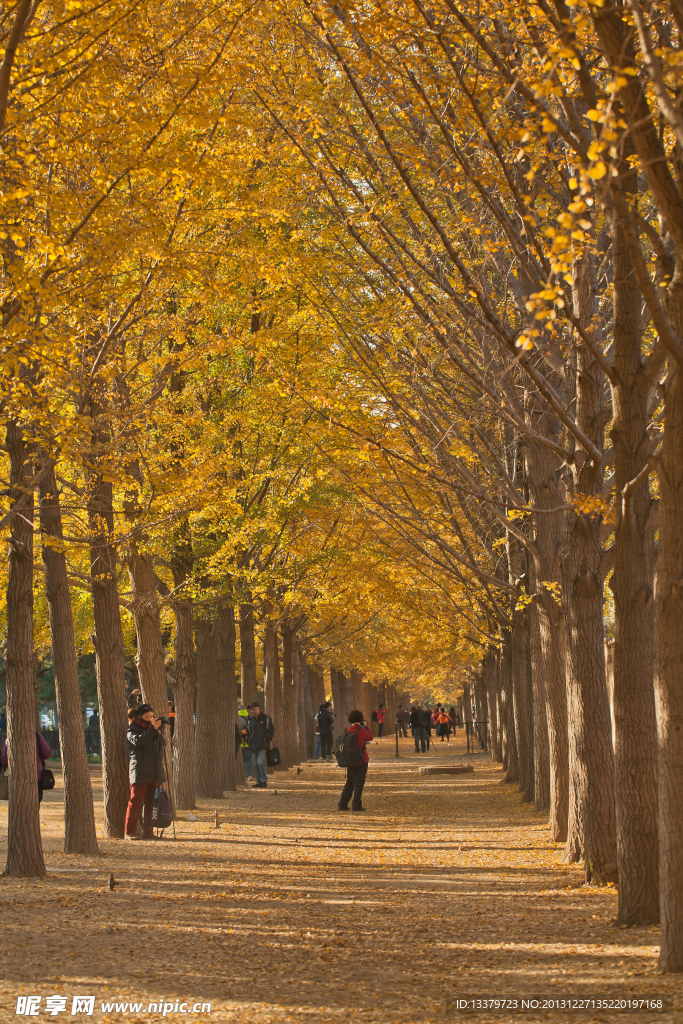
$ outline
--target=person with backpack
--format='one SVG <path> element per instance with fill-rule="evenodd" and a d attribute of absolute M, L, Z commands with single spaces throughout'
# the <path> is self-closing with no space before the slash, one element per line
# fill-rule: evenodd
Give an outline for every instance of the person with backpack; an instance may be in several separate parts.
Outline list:
<path fill-rule="evenodd" d="M 38 795 L 39 803 L 43 801 L 43 773 L 45 770 L 44 760 L 52 756 L 52 750 L 40 732 L 35 732 L 36 744 L 37 779 Z M 8 741 L 5 739 L 0 757 L 0 771 L 4 772 L 8 765 Z M 55 782 L 44 787 L 49 789 Z M 48 769 L 48 776 L 53 774 Z"/>
<path fill-rule="evenodd" d="M 426 716 L 422 710 L 416 705 L 411 709 L 410 716 L 410 722 L 415 745 L 415 753 L 426 752 Z"/>
<path fill-rule="evenodd" d="M 386 712 L 384 704 L 380 704 L 376 711 L 376 720 L 378 727 L 378 739 L 382 737 L 385 720 Z"/>
<path fill-rule="evenodd" d="M 331 710 L 331 702 L 328 701 L 320 705 L 319 711 L 316 717 L 316 724 L 318 732 L 320 736 L 320 754 L 321 760 L 333 761 L 334 759 L 332 752 L 334 741 L 334 716 Z"/>
<path fill-rule="evenodd" d="M 373 741 L 373 734 L 364 721 L 363 713 L 359 710 L 352 710 L 348 716 L 349 726 L 338 740 L 336 752 L 338 764 L 347 769 L 346 781 L 338 802 L 338 810 L 346 811 L 351 800 L 351 811 L 360 812 L 366 810 L 362 805 L 362 796 L 367 774 L 369 758 L 367 750 L 367 743 Z"/>
<path fill-rule="evenodd" d="M 274 723 L 270 717 L 260 710 L 260 706 L 256 701 L 248 706 L 249 716 L 247 730 L 247 738 L 252 759 L 253 770 L 256 781 L 253 788 L 267 788 L 266 752 L 270 747 L 274 737 Z"/>
<path fill-rule="evenodd" d="M 146 840 L 156 840 L 152 823 L 152 817 L 156 785 L 163 780 L 163 769 L 161 751 L 164 742 L 159 732 L 162 724 L 161 719 L 155 718 L 153 707 L 148 704 L 143 704 L 131 710 L 135 713 L 127 730 L 127 742 L 129 761 L 130 796 L 125 819 L 125 840 L 137 840 L 137 824 L 141 808 L 144 807 L 143 833 L 142 838 Z"/>

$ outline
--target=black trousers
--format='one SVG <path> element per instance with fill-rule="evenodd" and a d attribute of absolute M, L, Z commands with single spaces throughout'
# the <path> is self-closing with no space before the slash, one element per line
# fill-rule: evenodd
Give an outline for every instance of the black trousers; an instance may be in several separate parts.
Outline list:
<path fill-rule="evenodd" d="M 320 732 L 321 754 L 319 755 L 323 758 L 331 755 L 333 746 L 333 732 Z"/>
<path fill-rule="evenodd" d="M 362 794 L 365 783 L 368 767 L 368 763 L 351 766 L 347 767 L 347 774 L 346 783 L 341 793 L 338 806 L 346 809 L 352 796 L 352 809 L 360 809 L 362 806 Z"/>

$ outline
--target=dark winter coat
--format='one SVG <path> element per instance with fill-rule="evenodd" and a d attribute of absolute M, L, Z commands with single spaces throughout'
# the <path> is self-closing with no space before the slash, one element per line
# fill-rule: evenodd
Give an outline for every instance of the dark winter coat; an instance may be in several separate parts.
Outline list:
<path fill-rule="evenodd" d="M 262 711 L 256 719 L 251 714 L 247 722 L 247 740 L 250 751 L 255 752 L 269 749 L 271 743 L 274 737 L 274 725 L 270 717 Z"/>
<path fill-rule="evenodd" d="M 427 728 L 427 715 L 421 710 L 412 709 L 410 713 L 410 722 L 411 728 Z"/>
<path fill-rule="evenodd" d="M 153 725 L 136 720 L 130 724 L 127 734 L 127 742 L 129 757 L 129 776 L 131 784 L 140 783 L 152 783 L 163 780 L 163 755 L 160 751 L 161 738 Z"/>
<path fill-rule="evenodd" d="M 316 721 L 319 733 L 324 734 L 332 733 L 334 726 L 334 718 L 328 709 L 321 709 L 316 717 Z"/>

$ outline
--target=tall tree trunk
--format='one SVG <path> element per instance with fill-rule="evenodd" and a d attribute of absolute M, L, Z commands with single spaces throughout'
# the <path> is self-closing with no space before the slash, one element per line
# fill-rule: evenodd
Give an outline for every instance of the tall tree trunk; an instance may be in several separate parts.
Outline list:
<path fill-rule="evenodd" d="M 347 712 L 345 704 L 346 696 L 345 684 L 343 681 L 343 674 L 339 673 L 337 669 L 331 667 L 330 672 L 331 676 L 332 698 L 333 706 L 335 714 L 335 732 L 337 736 L 342 734 L 347 724 Z"/>
<path fill-rule="evenodd" d="M 307 748 L 303 668 L 299 637 L 294 633 L 292 639 L 292 672 L 295 695 L 296 707 L 297 747 L 297 764 L 301 764 L 307 760 Z"/>
<path fill-rule="evenodd" d="M 207 617 L 197 618 L 195 624 L 195 637 L 197 653 L 197 683 L 195 749 L 195 789 L 197 797 L 210 798 L 220 798 L 223 794 L 223 753 L 225 748 L 224 735 L 226 724 L 221 715 L 221 700 L 218 657 L 218 616 L 211 620 Z"/>
<path fill-rule="evenodd" d="M 308 664 L 307 658 L 303 651 L 300 651 L 300 670 L 302 674 L 302 687 L 306 760 L 313 758 L 315 750 L 315 716 L 318 711 L 320 700 L 316 705 L 314 693 L 317 697 L 317 674 L 314 668 Z"/>
<path fill-rule="evenodd" d="M 512 643 L 510 630 L 506 628 L 503 633 L 504 640 L 501 679 L 501 719 L 504 724 L 506 743 L 507 767 L 504 762 L 506 773 L 502 782 L 519 782 L 519 773 L 514 714 L 514 707 L 512 677 L 513 668 L 512 663 Z M 468 721 L 471 716 L 471 712 L 467 705 L 466 699 L 465 713 Z M 464 697 L 467 698 L 467 690 Z"/>
<path fill-rule="evenodd" d="M 671 358 L 665 389 L 665 411 L 666 423 L 658 470 L 660 494 L 659 523 L 659 548 L 656 593 L 655 654 L 655 688 L 659 751 L 658 763 L 661 939 L 660 968 L 667 972 L 683 973 L 683 784 L 683 653 L 681 641 L 681 624 L 683 620 L 683 445 L 683 366 Z M 683 268 L 678 266 L 675 292 L 670 300 L 675 330 L 683 332 Z"/>
<path fill-rule="evenodd" d="M 282 710 L 284 731 L 283 732 L 283 744 L 285 752 L 285 759 L 288 767 L 298 764 L 297 726 L 297 708 L 294 684 L 292 657 L 292 630 L 286 618 L 281 625 L 282 651 Z"/>
<path fill-rule="evenodd" d="M 368 709 L 364 707 L 365 701 L 365 689 L 363 679 L 363 673 L 357 669 L 351 670 L 351 681 L 354 697 L 354 707 L 360 710 L 363 710 L 366 716 L 369 714 Z"/>
<path fill-rule="evenodd" d="M 550 761 L 549 738 L 547 715 L 547 697 L 545 683 L 545 662 L 541 637 L 538 606 L 535 600 L 529 608 L 529 635 L 532 693 L 534 749 L 534 807 L 536 811 L 550 810 Z"/>
<path fill-rule="evenodd" d="M 617 859 L 619 884 L 618 923 L 626 925 L 645 925 L 659 922 L 657 748 L 654 685 L 654 538 L 652 503 L 646 479 L 634 490 L 628 486 L 647 466 L 649 443 L 648 426 L 651 388 L 642 358 L 642 301 L 621 223 L 613 216 L 614 319 L 613 338 L 613 368 L 616 379 L 612 387 L 614 470 L 616 496 L 621 499 L 614 544 L 614 569 L 610 582 L 615 604 L 615 634 L 613 672 L 613 691 Z M 623 164 L 620 177 L 624 189 L 636 193 L 638 171 Z"/>
<path fill-rule="evenodd" d="M 5 873 L 12 877 L 42 877 L 46 874 L 41 839 L 36 765 L 36 717 L 37 713 L 33 640 L 33 495 L 32 491 L 29 501 L 11 521 L 8 565 L 6 678 L 8 723 L 7 732 L 9 772 L 8 847 Z M 25 495 L 25 488 L 33 478 L 33 464 L 20 427 L 13 422 L 7 426 L 6 440 L 10 466 L 10 502 L 11 506 Z"/>
<path fill-rule="evenodd" d="M 176 807 L 190 810 L 195 808 L 194 753 L 194 720 L 196 681 L 196 655 L 193 636 L 194 630 L 193 604 L 191 598 L 180 595 L 173 602 L 175 626 L 173 689 L 176 716 L 173 741 L 173 776 Z M 194 557 L 189 532 L 185 523 L 175 549 L 172 565 L 175 593 L 179 593 L 193 573 Z"/>
<path fill-rule="evenodd" d="M 545 700 L 548 774 L 544 766 L 546 754 L 541 713 L 534 739 L 539 740 L 536 806 L 549 807 L 549 824 L 552 841 L 565 841 L 567 837 L 569 779 L 566 654 L 566 625 L 560 599 L 562 575 L 561 557 L 563 538 L 563 513 L 550 511 L 564 505 L 560 479 L 561 465 L 557 456 L 545 446 L 527 437 L 525 441 L 526 474 L 531 506 L 540 512 L 531 516 L 531 543 L 527 558 L 533 583 L 534 602 L 531 608 L 531 648 L 535 714 L 538 700 Z M 529 389 L 525 395 L 525 420 L 534 432 L 553 441 L 559 441 L 559 423 L 535 390 Z M 552 382 L 561 390 L 560 380 Z"/>
<path fill-rule="evenodd" d="M 226 602 L 221 605 L 218 627 L 218 657 L 220 696 L 219 714 L 222 722 L 222 734 L 225 748 L 222 763 L 222 787 L 224 791 L 236 791 L 235 725 L 237 721 L 236 648 L 235 610 L 231 603 Z"/>
<path fill-rule="evenodd" d="M 123 839 L 126 809 L 130 791 L 126 737 L 127 728 L 124 653 L 116 570 L 117 562 L 114 540 L 113 493 L 112 483 L 93 472 L 90 477 L 88 510 L 91 542 L 90 552 L 94 624 L 93 644 L 96 656 L 96 671 L 100 721 L 104 798 L 103 802 L 105 836 Z"/>
<path fill-rule="evenodd" d="M 563 576 L 562 596 L 567 624 L 568 654 L 567 660 L 570 792 L 568 837 L 565 858 L 567 862 L 583 859 L 587 878 L 599 884 L 616 880 L 617 874 L 614 790 L 614 763 L 605 667 L 603 617 L 603 581 L 600 516 L 567 512 L 562 572 Z M 602 452 L 604 421 L 602 371 L 586 347 L 580 344 L 576 350 L 576 423 L 598 450 Z M 574 266 L 574 312 L 600 345 L 595 326 L 599 317 L 590 265 L 583 259 Z M 603 462 L 592 461 L 577 446 L 567 479 L 570 502 L 575 494 L 600 497 L 603 483 Z"/>
<path fill-rule="evenodd" d="M 93 856 L 98 854 L 93 798 L 86 751 L 72 611 L 63 541 L 62 516 L 54 469 L 39 484 L 41 530 L 43 535 L 42 553 L 48 602 L 59 736 L 63 772 L 65 815 L 64 853 Z"/>
<path fill-rule="evenodd" d="M 131 583 L 132 597 L 128 605 L 135 623 L 137 643 L 136 662 L 143 700 L 154 708 L 156 716 L 166 718 L 168 714 L 168 691 L 155 570 L 153 558 L 149 552 L 140 551 L 137 542 L 133 540 L 125 557 Z M 163 735 L 165 741 L 160 753 L 160 772 L 163 776 L 171 803 L 175 806 L 173 787 L 170 731 L 164 726 Z"/>
<path fill-rule="evenodd" d="M 511 634 L 512 672 L 512 687 L 515 733 L 518 762 L 519 786 L 525 801 L 534 801 L 534 744 L 532 696 L 528 668 L 528 637 L 525 611 L 513 611 L 513 622 Z"/>
<path fill-rule="evenodd" d="M 282 687 L 278 645 L 277 622 L 266 617 L 264 629 L 264 694 L 265 712 L 272 718 L 274 725 L 274 743 L 280 750 L 283 767 L 288 767 L 292 763 L 286 761 L 282 703 Z M 266 614 L 273 609 L 267 604 L 264 608 Z"/>
<path fill-rule="evenodd" d="M 569 795 L 569 755 L 567 691 L 566 621 L 562 609 L 549 593 L 540 596 L 536 606 L 537 622 L 542 647 L 547 713 L 550 765 L 550 809 L 549 817 L 550 839 L 555 842 L 566 842 L 568 833 Z"/>
<path fill-rule="evenodd" d="M 683 359 L 672 354 L 664 387 L 664 433 L 658 463 L 659 491 L 659 551 L 657 569 L 654 642 L 655 658 L 654 679 L 658 750 L 659 858 L 661 934 L 660 970 L 683 973 L 683 761 L 683 661 L 681 641 L 683 558 Z M 680 223 L 681 189 L 667 173 L 664 137 L 659 134 L 660 113 L 652 117 L 642 83 L 634 81 L 622 95 L 631 135 L 638 150 L 641 166 L 654 190 L 669 240 L 670 223 Z M 621 14 L 610 4 L 603 10 L 593 9 L 592 16 L 611 67 L 633 66 L 636 33 L 621 20 Z M 683 331 L 683 261 L 679 246 L 673 274 L 665 294 L 668 315 L 674 332 L 680 339 Z"/>
<path fill-rule="evenodd" d="M 494 647 L 489 647 L 484 660 L 484 667 L 489 721 L 490 725 L 492 759 L 499 763 L 503 761 L 500 749 L 497 709 L 497 655 Z"/>
<path fill-rule="evenodd" d="M 129 607 L 135 623 L 137 643 L 136 663 L 144 702 L 152 705 L 158 717 L 166 717 L 168 697 L 165 664 L 165 655 L 162 638 L 156 579 L 153 558 L 148 552 L 138 550 L 137 542 L 133 542 L 125 558 L 130 577 L 132 594 Z"/>
<path fill-rule="evenodd" d="M 240 665 L 241 685 L 241 700 L 247 706 L 257 699 L 256 658 L 253 602 L 249 594 L 247 600 L 239 606 Z"/>

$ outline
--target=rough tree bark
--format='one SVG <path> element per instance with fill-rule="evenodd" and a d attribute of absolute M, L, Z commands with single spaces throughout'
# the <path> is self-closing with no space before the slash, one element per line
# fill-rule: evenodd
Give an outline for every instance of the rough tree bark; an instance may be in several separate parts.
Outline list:
<path fill-rule="evenodd" d="M 664 386 L 664 434 L 657 467 L 659 480 L 659 548 L 655 606 L 655 657 L 654 680 L 658 743 L 659 861 L 661 932 L 660 969 L 666 972 L 683 972 L 683 749 L 683 644 L 680 625 L 683 618 L 683 515 L 683 354 L 671 344 L 671 340 L 659 339 L 670 347 L 668 372 Z M 678 340 L 683 336 L 683 197 L 670 167 L 661 132 L 661 110 L 652 115 L 640 76 L 635 76 L 620 93 L 620 101 L 628 119 L 630 134 L 665 228 L 667 245 L 672 243 L 676 251 L 675 267 L 665 294 L 668 318 Z M 608 4 L 605 9 L 591 8 L 591 15 L 608 61 L 613 68 L 634 67 L 634 32 L 616 8 Z M 680 138 L 674 151 L 678 163 Z"/>
<path fill-rule="evenodd" d="M 278 644 L 277 621 L 267 618 L 268 612 L 273 609 L 268 605 L 263 607 L 266 615 L 264 629 L 264 694 L 265 712 L 272 718 L 274 725 L 274 743 L 280 750 L 283 768 L 289 767 L 292 763 L 286 761 L 283 740 L 284 733 L 282 701 L 282 687 Z"/>
<path fill-rule="evenodd" d="M 343 673 L 339 673 L 337 669 L 330 667 L 333 706 L 336 718 L 335 721 L 335 732 L 337 736 L 342 733 L 346 725 L 347 710 L 346 707 L 346 689 L 343 680 Z"/>
<path fill-rule="evenodd" d="M 41 840 L 36 767 L 36 719 L 37 713 L 33 640 L 33 491 L 23 508 L 21 515 L 15 515 L 10 524 L 7 597 L 7 649 L 5 658 L 7 698 L 7 731 L 9 776 L 8 846 L 5 872 L 12 877 L 44 877 L 46 873 Z M 13 422 L 7 426 L 6 441 L 10 465 L 10 505 L 24 497 L 27 485 L 32 481 L 33 464 L 20 427 Z"/>
<path fill-rule="evenodd" d="M 292 638 L 292 672 L 296 706 L 297 754 L 297 765 L 305 762 L 308 756 L 307 747 L 305 709 L 304 680 L 303 658 L 298 637 L 295 632 Z"/>
<path fill-rule="evenodd" d="M 518 763 L 519 786 L 525 801 L 534 801 L 534 764 L 533 703 L 528 668 L 528 636 L 525 611 L 512 611 L 511 647 L 512 667 L 512 688 L 515 735 Z"/>
<path fill-rule="evenodd" d="M 222 727 L 221 731 L 224 749 L 222 756 L 222 787 L 224 791 L 235 791 L 237 783 L 234 727 L 237 717 L 236 654 L 235 609 L 231 603 L 225 602 L 220 607 L 218 626 L 219 711 Z"/>
<path fill-rule="evenodd" d="M 493 647 L 489 647 L 485 656 L 484 664 L 489 722 L 490 726 L 492 759 L 499 763 L 503 762 L 500 747 L 497 708 L 497 671 L 498 667 L 497 654 Z"/>
<path fill-rule="evenodd" d="M 560 508 L 563 503 L 560 479 L 561 466 L 557 457 L 550 449 L 527 438 L 525 444 L 527 476 L 531 507 L 544 511 L 531 517 L 531 533 L 528 560 L 533 578 L 534 601 L 531 610 L 531 629 L 534 699 L 544 696 L 549 772 L 547 795 L 548 799 L 550 835 L 553 841 L 564 842 L 567 836 L 569 777 L 566 665 L 566 625 L 560 599 L 561 585 L 561 557 L 563 534 L 563 517 L 561 511 L 551 515 L 548 510 Z M 528 424 L 538 434 L 557 442 L 559 424 L 533 391 L 528 391 L 525 397 L 525 417 Z M 545 784 L 541 776 L 537 782 L 543 786 L 542 803 L 545 797 Z M 539 750 L 539 759 L 545 755 Z"/>
<path fill-rule="evenodd" d="M 610 434 L 613 443 L 615 490 L 619 504 L 614 543 L 614 569 L 610 582 L 615 604 L 613 691 L 617 859 L 619 883 L 618 923 L 626 925 L 645 925 L 659 922 L 657 754 L 654 684 L 654 542 L 653 505 L 643 473 L 647 468 L 650 442 L 648 430 L 653 380 L 642 359 L 642 301 L 621 220 L 612 212 L 612 247 L 614 300 L 612 408 L 613 418 Z M 622 160 L 620 180 L 623 191 L 636 195 L 638 172 Z M 641 475 L 638 487 L 631 483 Z"/>
<path fill-rule="evenodd" d="M 93 643 L 96 655 L 96 671 L 100 721 L 104 798 L 104 826 L 107 837 L 123 838 L 126 809 L 130 790 L 126 738 L 127 724 L 124 655 L 116 571 L 117 560 L 114 539 L 113 493 L 111 483 L 94 472 L 90 474 L 88 506 L 94 625 Z"/>
<path fill-rule="evenodd" d="M 173 693 L 176 715 L 173 742 L 173 765 L 174 787 L 177 808 L 195 809 L 194 752 L 194 713 L 196 682 L 196 656 L 193 637 L 194 627 L 193 605 L 190 597 L 174 599 L 173 606 L 175 622 L 175 640 Z M 177 543 L 172 564 L 174 587 L 176 594 L 191 576 L 194 558 L 190 541 L 186 537 Z"/>
<path fill-rule="evenodd" d="M 281 624 L 282 654 L 282 673 L 281 677 L 282 695 L 282 749 L 284 749 L 284 758 L 288 766 L 292 766 L 298 763 L 297 725 L 297 713 L 296 696 L 294 684 L 292 657 L 292 630 L 286 618 Z"/>
<path fill-rule="evenodd" d="M 501 663 L 500 698 L 501 720 L 503 724 L 505 738 L 504 755 L 507 759 L 507 764 L 504 759 L 505 776 L 501 781 L 506 783 L 519 782 L 519 775 L 514 716 L 514 705 L 512 687 L 512 643 L 509 629 L 503 629 L 503 655 Z M 471 713 L 467 703 L 467 691 L 465 691 L 465 708 L 466 722 L 471 718 Z"/>
<path fill-rule="evenodd" d="M 210 619 L 204 616 L 195 620 L 195 638 L 197 653 L 197 683 L 195 749 L 195 788 L 197 797 L 220 798 L 223 793 L 223 762 L 225 722 L 221 718 L 221 701 L 218 656 L 218 615 Z"/>
<path fill-rule="evenodd" d="M 568 653 L 567 666 L 570 793 L 568 836 L 564 861 L 584 860 L 587 879 L 599 884 L 617 880 L 615 807 L 614 802 L 614 764 L 605 667 L 603 617 L 603 558 L 601 548 L 601 517 L 577 512 L 565 512 L 565 540 L 562 559 L 562 596 L 567 626 Z M 600 453 L 603 449 L 604 414 L 602 371 L 589 350 L 582 345 L 576 348 L 576 423 Z M 592 459 L 576 445 L 573 461 L 565 475 L 569 501 L 577 494 L 600 497 L 603 483 L 602 459 Z M 598 313 L 591 267 L 583 259 L 574 265 L 573 286 L 574 312 L 590 333 L 595 333 Z"/>
<path fill-rule="evenodd" d="M 240 661 L 241 689 L 241 700 L 247 706 L 257 699 L 256 658 L 253 602 L 249 594 L 248 600 L 240 604 L 239 611 Z"/>
<path fill-rule="evenodd" d="M 300 651 L 300 668 L 302 675 L 303 710 L 306 759 L 311 759 L 315 751 L 315 717 L 322 699 L 316 703 L 314 693 L 317 698 L 317 674 L 314 668 L 309 665 L 305 653 Z"/>
<path fill-rule="evenodd" d="M 65 821 L 64 852 L 93 856 L 98 854 L 93 798 L 86 751 L 72 611 L 63 541 L 61 508 L 54 469 L 39 484 L 42 549 L 49 613 L 50 630 L 64 787 Z"/>
<path fill-rule="evenodd" d="M 156 716 L 166 717 L 168 697 L 165 664 L 165 656 L 162 638 L 156 579 L 153 558 L 149 553 L 138 549 L 137 543 L 133 542 L 124 558 L 130 577 L 132 596 L 128 606 L 135 622 L 137 643 L 136 663 L 144 702 L 153 706 Z"/>

